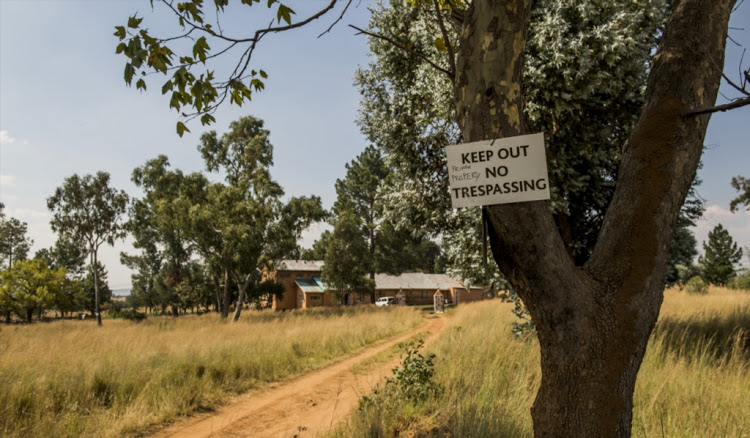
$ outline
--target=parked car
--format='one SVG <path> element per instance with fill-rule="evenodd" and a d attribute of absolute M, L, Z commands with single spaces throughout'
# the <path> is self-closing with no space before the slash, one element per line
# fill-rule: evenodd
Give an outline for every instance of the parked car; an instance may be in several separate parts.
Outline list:
<path fill-rule="evenodd" d="M 395 298 L 393 297 L 381 297 L 376 300 L 375 305 L 379 307 L 383 307 L 388 306 L 395 304 Z"/>

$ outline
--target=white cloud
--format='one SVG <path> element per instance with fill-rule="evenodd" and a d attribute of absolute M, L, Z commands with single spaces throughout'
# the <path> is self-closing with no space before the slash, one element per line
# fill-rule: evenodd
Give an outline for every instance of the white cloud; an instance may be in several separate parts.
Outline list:
<path fill-rule="evenodd" d="M 14 143 L 16 139 L 10 136 L 7 130 L 4 130 L 0 131 L 0 144 L 9 144 Z"/>
<path fill-rule="evenodd" d="M 11 187 L 15 187 L 15 182 L 16 178 L 14 175 L 4 174 L 0 174 L 0 186 Z"/>
<path fill-rule="evenodd" d="M 49 218 L 49 212 L 42 210 L 37 210 L 25 208 L 14 208 L 12 209 L 6 209 L 6 215 L 8 216 L 17 218 L 17 219 L 29 222 L 35 222 Z"/>

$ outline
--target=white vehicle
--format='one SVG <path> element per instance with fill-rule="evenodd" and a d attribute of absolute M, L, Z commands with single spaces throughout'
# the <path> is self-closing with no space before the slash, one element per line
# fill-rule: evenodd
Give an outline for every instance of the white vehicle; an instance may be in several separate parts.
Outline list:
<path fill-rule="evenodd" d="M 383 307 L 388 306 L 395 304 L 395 298 L 393 297 L 381 297 L 376 300 L 375 305 L 379 307 Z"/>

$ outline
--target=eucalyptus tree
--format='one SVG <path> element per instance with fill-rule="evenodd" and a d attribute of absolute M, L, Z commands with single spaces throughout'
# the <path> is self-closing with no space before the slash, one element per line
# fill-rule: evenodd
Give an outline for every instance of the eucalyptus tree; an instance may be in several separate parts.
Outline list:
<path fill-rule="evenodd" d="M 34 241 L 26 235 L 27 231 L 27 224 L 15 218 L 10 217 L 6 219 L 4 214 L 0 214 L 0 264 L 7 264 L 8 269 L 12 268 L 13 262 L 26 259 L 29 250 Z"/>
<path fill-rule="evenodd" d="M 133 255 L 121 252 L 121 262 L 133 270 L 133 292 L 142 303 L 148 307 L 160 307 L 163 311 L 170 305 L 175 314 L 180 303 L 176 286 L 190 273 L 188 267 L 193 251 L 190 244 L 181 229 L 174 226 L 174 215 L 177 214 L 169 200 L 177 197 L 185 177 L 181 171 L 169 169 L 169 160 L 166 156 L 162 155 L 133 170 L 131 180 L 144 191 L 144 198 L 134 199 L 130 206 L 130 218 L 126 225 L 134 239 L 133 246 L 141 252 Z"/>
<path fill-rule="evenodd" d="M 239 296 L 232 321 L 238 320 L 249 285 L 253 290 L 260 287 L 261 269 L 270 268 L 274 259 L 300 252 L 297 242 L 303 230 L 316 221 L 322 220 L 325 216 L 319 197 L 292 197 L 285 205 L 280 198 L 285 194 L 280 185 L 271 179 L 269 167 L 273 164 L 273 148 L 268 138 L 269 132 L 263 128 L 262 120 L 248 116 L 230 123 L 230 129 L 220 137 L 215 131 L 204 133 L 198 148 L 202 155 L 208 171 L 224 173 L 227 185 L 213 184 L 207 186 L 206 205 L 182 203 L 191 216 L 183 217 L 185 229 L 191 230 L 198 248 L 203 252 L 204 256 L 214 259 L 232 276 L 239 289 Z M 224 301 L 226 306 L 229 296 L 225 294 Z"/>
<path fill-rule="evenodd" d="M 238 285 L 238 295 L 233 320 L 238 320 L 247 295 L 255 296 L 260 290 L 273 290 L 261 285 L 261 271 L 277 258 L 300 252 L 297 242 L 303 230 L 313 222 L 322 219 L 325 214 L 318 197 L 291 197 L 287 203 L 281 202 L 285 191 L 270 177 L 270 167 L 273 163 L 273 149 L 262 121 L 253 117 L 245 117 L 231 123 L 229 131 L 221 135 L 213 131 L 202 134 L 198 148 L 209 172 L 222 172 L 226 183 L 211 181 L 201 173 L 184 174 L 178 170 L 170 170 L 168 159 L 162 156 L 135 170 L 133 180 L 146 191 L 146 197 L 134 203 L 132 227 L 138 244 L 144 252 L 139 260 L 126 255 L 126 261 L 142 264 L 146 270 L 137 284 L 153 288 L 157 292 L 166 290 L 170 284 L 177 285 L 187 274 L 184 268 L 189 267 L 189 254 L 196 251 L 208 266 L 218 269 L 223 273 L 224 293 L 219 302 L 222 317 L 227 317 L 233 300 L 232 285 Z M 163 280 L 150 285 L 149 281 L 160 278 L 147 274 L 159 271 Z M 187 298 L 174 295 L 175 305 Z"/>
<path fill-rule="evenodd" d="M 80 247 L 89 257 L 89 269 L 93 277 L 94 297 L 94 310 L 98 325 L 101 326 L 99 269 L 98 252 L 102 244 L 114 245 L 115 241 L 126 236 L 126 231 L 123 223 L 129 197 L 124 191 L 119 191 L 109 186 L 109 173 L 99 171 L 95 176 L 89 175 L 80 177 L 76 174 L 65 179 L 63 183 L 47 201 L 47 205 L 53 216 L 50 222 L 52 230 L 65 237 L 67 241 L 79 243 Z"/>
<path fill-rule="evenodd" d="M 629 37 L 659 17 L 628 20 L 626 11 L 643 9 L 657 2 L 504 0 L 440 1 L 414 0 L 414 7 L 432 9 L 443 41 L 432 40 L 439 53 L 426 53 L 399 43 L 383 29 L 368 34 L 429 61 L 451 85 L 457 125 L 462 143 L 511 137 L 531 132 L 531 128 L 549 130 L 548 160 L 553 180 L 573 188 L 588 181 L 577 177 L 581 170 L 555 162 L 578 158 L 577 143 L 593 149 L 591 165 L 613 154 L 620 156 L 616 173 L 591 182 L 613 192 L 603 209 L 579 211 L 566 200 L 574 195 L 558 188 L 553 209 L 580 224 L 601 224 L 596 233 L 564 224 L 545 201 L 487 206 L 483 209 L 495 262 L 528 308 L 536 326 L 541 349 L 542 381 L 532 412 L 536 436 L 630 436 L 635 379 L 661 305 L 668 249 L 674 226 L 701 158 L 702 144 L 711 113 L 729 108 L 715 105 L 721 77 L 729 18 L 736 0 L 682 0 L 674 3 L 665 27 L 645 42 Z M 278 0 L 266 4 L 285 25 L 243 29 L 240 37 L 218 26 L 213 17 L 226 11 L 228 0 L 215 0 L 216 14 L 207 14 L 203 2 L 166 3 L 184 28 L 165 38 L 153 37 L 136 16 L 115 30 L 121 42 L 116 51 L 126 56 L 125 80 L 130 84 L 139 72 L 155 71 L 170 75 L 161 90 L 171 94 L 170 106 L 209 124 L 218 105 L 227 100 L 240 104 L 263 86 L 264 72 L 250 67 L 255 48 L 267 36 L 306 25 L 336 8 L 335 0 L 300 21 L 292 22 L 293 10 Z M 612 123 L 590 138 L 581 136 L 576 144 L 559 143 L 557 133 L 586 127 L 592 120 L 581 119 L 582 126 L 561 125 L 558 116 L 581 112 Z M 648 81 L 641 95 L 643 81 L 619 82 L 616 72 L 629 68 L 631 59 L 620 56 L 621 45 L 649 54 L 657 34 L 658 46 L 647 70 L 644 62 L 637 71 Z M 623 100 L 635 107 L 635 114 L 622 120 L 598 91 L 617 92 L 618 81 L 624 90 Z M 543 100 L 556 94 L 568 101 L 548 118 L 535 119 L 530 96 Z M 220 79 L 208 65 L 204 74 L 192 73 L 221 56 L 230 56 L 237 47 L 236 69 Z M 600 44 L 586 50 L 580 43 L 626 29 L 620 44 Z M 553 47 L 551 62 L 536 64 L 534 57 L 537 38 Z M 546 83 L 533 83 L 525 75 L 531 66 L 545 73 L 566 72 Z M 176 56 L 173 36 L 191 41 L 191 52 Z M 580 101 L 569 95 L 567 80 L 584 91 Z M 564 52 L 580 59 L 572 69 L 561 64 Z M 529 28 L 534 18 L 550 25 L 548 32 Z M 602 72 L 592 81 L 580 81 L 579 73 Z M 583 26 L 597 16 L 606 19 L 593 29 Z M 580 251 L 570 243 L 585 240 L 587 251 Z M 557 31 L 562 16 L 574 17 Z M 448 21 L 461 30 L 451 36 Z M 732 108 L 750 103 L 749 98 L 734 103 Z M 146 88 L 145 80 L 139 79 L 135 87 Z M 421 185 L 435 184 L 427 175 Z M 179 121 L 178 133 L 187 127 Z"/>

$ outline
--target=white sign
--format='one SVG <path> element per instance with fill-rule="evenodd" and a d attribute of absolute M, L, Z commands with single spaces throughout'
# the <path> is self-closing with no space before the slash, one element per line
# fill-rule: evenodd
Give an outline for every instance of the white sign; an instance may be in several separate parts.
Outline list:
<path fill-rule="evenodd" d="M 448 146 L 446 150 L 451 197 L 453 208 L 544 200 L 550 198 L 549 186 L 543 133 L 492 140 L 487 140 L 464 144 Z"/>

